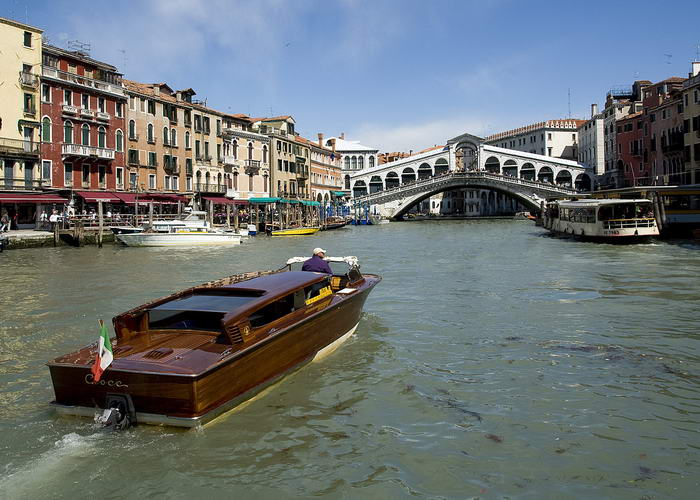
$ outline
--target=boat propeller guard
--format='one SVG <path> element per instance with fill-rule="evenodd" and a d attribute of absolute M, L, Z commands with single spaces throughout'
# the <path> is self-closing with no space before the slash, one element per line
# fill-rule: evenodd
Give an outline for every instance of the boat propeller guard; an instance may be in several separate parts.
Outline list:
<path fill-rule="evenodd" d="M 136 424 L 136 413 L 130 395 L 124 394 L 108 394 L 106 396 L 106 404 L 102 414 L 95 417 L 95 421 L 100 424 L 105 428 L 110 428 L 113 430 L 124 430 Z"/>

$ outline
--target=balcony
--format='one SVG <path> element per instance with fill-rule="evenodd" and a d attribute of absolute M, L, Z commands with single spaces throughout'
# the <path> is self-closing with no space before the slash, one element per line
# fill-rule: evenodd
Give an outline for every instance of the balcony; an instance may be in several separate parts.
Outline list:
<path fill-rule="evenodd" d="M 104 112 L 98 111 L 97 113 L 96 111 L 96 116 L 97 120 L 102 121 L 109 121 L 111 117 L 109 114 Z"/>
<path fill-rule="evenodd" d="M 37 156 L 40 152 L 40 144 L 41 143 L 27 140 L 7 138 L 0 137 L 0 153 L 13 154 L 21 156 Z"/>
<path fill-rule="evenodd" d="M 35 89 L 38 87 L 39 80 L 37 76 L 29 72 L 21 71 L 19 73 L 19 80 L 22 86 Z"/>
<path fill-rule="evenodd" d="M 21 178 L 4 177 L 0 177 L 0 190 L 40 190 L 42 187 L 42 181 L 38 180 Z"/>
<path fill-rule="evenodd" d="M 115 154 L 114 149 L 103 148 L 76 144 L 63 144 L 62 151 L 63 156 L 70 156 L 86 158 L 96 158 L 108 160 L 114 160 Z"/>
<path fill-rule="evenodd" d="M 212 193 L 225 193 L 227 189 L 226 185 L 222 184 L 197 183 L 196 183 L 194 185 L 195 189 L 193 190 L 199 192 Z"/>
<path fill-rule="evenodd" d="M 196 155 L 196 159 L 197 163 L 204 164 L 211 164 L 212 157 L 209 155 Z"/>
<path fill-rule="evenodd" d="M 131 141 L 139 141 L 139 134 L 132 133 L 134 134 L 129 134 L 128 139 Z"/>
<path fill-rule="evenodd" d="M 223 165 L 238 166 L 238 161 L 236 157 L 232 155 L 223 155 L 222 160 Z"/>
<path fill-rule="evenodd" d="M 164 168 L 165 172 L 172 175 L 179 175 L 180 173 L 180 166 L 178 165 L 174 165 L 165 163 Z"/>
<path fill-rule="evenodd" d="M 80 86 L 97 90 L 102 92 L 109 93 L 121 97 L 125 97 L 124 89 L 120 84 L 110 83 L 85 77 L 75 74 L 65 72 L 49 66 L 43 65 L 42 68 L 42 76 L 45 78 L 72 83 Z"/>
<path fill-rule="evenodd" d="M 191 128 L 192 126 L 192 121 L 187 119 L 185 119 L 184 122 L 183 121 L 185 127 Z"/>
<path fill-rule="evenodd" d="M 34 117 L 36 114 L 36 107 L 33 105 L 29 106 L 26 106 L 23 111 L 25 117 Z"/>
<path fill-rule="evenodd" d="M 62 113 L 65 114 L 73 115 L 77 115 L 79 109 L 75 106 L 64 104 L 62 107 Z"/>
<path fill-rule="evenodd" d="M 93 119 L 95 115 L 95 112 L 89 109 L 81 108 L 80 111 L 80 116 L 83 118 Z"/>
<path fill-rule="evenodd" d="M 148 143 L 151 144 L 156 144 L 156 138 L 154 137 L 148 137 L 147 140 Z"/>

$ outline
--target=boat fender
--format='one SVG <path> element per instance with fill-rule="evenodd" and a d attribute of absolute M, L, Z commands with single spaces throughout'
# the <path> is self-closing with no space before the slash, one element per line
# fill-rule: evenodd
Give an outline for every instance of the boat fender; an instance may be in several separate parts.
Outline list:
<path fill-rule="evenodd" d="M 103 428 L 109 428 L 113 430 L 123 430 L 127 429 L 131 426 L 136 424 L 136 413 L 130 395 L 126 394 L 113 394 L 107 393 L 106 400 L 105 409 L 101 415 L 96 416 L 95 421 L 103 426 Z"/>

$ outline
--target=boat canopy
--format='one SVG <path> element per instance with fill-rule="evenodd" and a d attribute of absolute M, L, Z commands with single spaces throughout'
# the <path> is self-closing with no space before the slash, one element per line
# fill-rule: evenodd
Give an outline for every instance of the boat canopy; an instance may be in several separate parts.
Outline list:
<path fill-rule="evenodd" d="M 359 267 L 359 263 L 358 258 L 355 256 L 335 257 L 329 256 L 324 258 L 325 261 L 332 262 L 345 262 L 350 267 Z M 290 265 L 297 263 L 302 263 L 307 261 L 311 257 L 291 257 L 285 264 Z"/>

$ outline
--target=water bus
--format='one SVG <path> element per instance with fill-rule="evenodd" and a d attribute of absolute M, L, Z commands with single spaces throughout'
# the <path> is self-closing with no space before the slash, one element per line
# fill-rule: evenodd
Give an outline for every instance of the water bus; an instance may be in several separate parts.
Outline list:
<path fill-rule="evenodd" d="M 548 203 L 543 218 L 543 227 L 554 233 L 572 236 L 583 239 L 599 241 L 635 242 L 647 240 L 660 234 L 658 229 L 651 201 L 646 199 L 587 199 L 585 200 L 556 200 Z"/>
<path fill-rule="evenodd" d="M 113 359 L 98 381 L 90 370 L 96 359 L 97 347 L 94 343 L 48 362 L 55 395 L 53 406 L 62 414 L 95 417 L 96 407 L 101 412 L 100 421 L 117 427 L 138 423 L 192 427 L 202 425 L 257 394 L 266 387 L 307 363 L 329 353 L 354 333 L 358 325 L 363 306 L 370 292 L 382 280 L 378 275 L 362 274 L 356 257 L 327 257 L 334 267 L 342 266 L 342 270 L 331 275 L 293 270 L 292 265 L 305 262 L 306 257 L 288 259 L 287 266 L 275 271 L 262 271 L 231 276 L 187 289 L 142 305 L 112 318 L 116 337 L 111 340 Z"/>

